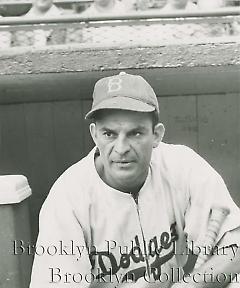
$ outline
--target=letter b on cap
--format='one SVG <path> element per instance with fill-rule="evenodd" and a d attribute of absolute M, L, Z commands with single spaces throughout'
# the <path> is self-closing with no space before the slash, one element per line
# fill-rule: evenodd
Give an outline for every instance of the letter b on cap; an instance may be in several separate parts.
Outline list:
<path fill-rule="evenodd" d="M 108 85 L 108 90 L 109 94 L 111 92 L 115 92 L 121 90 L 122 86 L 122 79 L 120 78 L 111 78 L 110 80 L 109 78 Z"/>

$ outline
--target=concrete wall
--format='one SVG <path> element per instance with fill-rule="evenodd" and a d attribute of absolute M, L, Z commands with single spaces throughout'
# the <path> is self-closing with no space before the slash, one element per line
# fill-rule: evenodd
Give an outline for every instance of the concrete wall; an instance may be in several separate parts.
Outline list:
<path fill-rule="evenodd" d="M 129 72 L 142 74 L 152 85 L 157 93 L 161 109 L 162 120 L 166 127 L 165 141 L 175 143 L 187 144 L 196 150 L 210 162 L 223 176 L 236 203 L 240 204 L 240 184 L 239 180 L 240 162 L 240 148 L 239 55 L 239 44 L 234 42 L 222 43 L 216 43 L 174 45 L 158 47 L 139 47 L 111 49 L 80 49 L 76 46 L 51 48 L 41 50 L 27 49 L 11 49 L 0 56 L 0 165 L 0 173 L 18 173 L 27 175 L 34 193 L 31 199 L 31 223 L 33 239 L 37 236 L 39 210 L 51 186 L 56 179 L 68 166 L 82 158 L 93 145 L 88 132 L 88 123 L 84 123 L 84 115 L 90 108 L 92 91 L 95 81 L 103 76 L 112 74 L 124 70 Z"/>

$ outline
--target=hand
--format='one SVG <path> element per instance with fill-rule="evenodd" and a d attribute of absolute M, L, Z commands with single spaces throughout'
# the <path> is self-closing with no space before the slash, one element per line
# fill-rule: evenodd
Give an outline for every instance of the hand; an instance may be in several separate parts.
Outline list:
<path fill-rule="evenodd" d="M 137 282 L 129 283 L 124 283 L 117 287 L 122 288 L 163 288 L 164 286 L 163 284 L 159 283 L 159 281 L 148 282 L 147 280 L 142 277 L 143 278 L 138 279 Z"/>
<path fill-rule="evenodd" d="M 180 283 L 176 283 L 171 286 L 171 288 L 193 288 L 195 287 L 190 284 L 192 283 L 178 282 Z"/>

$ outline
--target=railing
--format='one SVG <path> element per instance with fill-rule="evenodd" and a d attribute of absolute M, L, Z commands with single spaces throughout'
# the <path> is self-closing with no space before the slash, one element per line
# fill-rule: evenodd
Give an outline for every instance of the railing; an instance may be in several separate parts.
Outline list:
<path fill-rule="evenodd" d="M 0 15 L 6 17 L 21 16 L 27 13 L 31 7 L 33 2 L 32 0 L 0 0 Z M 83 11 L 87 7 L 94 1 L 92 0 L 54 0 L 53 2 L 56 6 L 60 8 L 69 10 L 69 12 L 72 8 L 72 4 L 76 4 L 76 2 L 79 6 L 78 10 Z"/>
<path fill-rule="evenodd" d="M 17 5 L 32 4 L 33 1 L 31 0 L 0 0 L 0 5 Z M 58 3 L 78 3 L 76 2 L 83 3 L 90 3 L 94 1 L 92 0 L 54 0 L 53 2 L 57 4 Z"/>
<path fill-rule="evenodd" d="M 32 0 L 0 0 L 0 5 L 16 5 L 32 4 Z M 53 0 L 54 3 L 74 3 L 78 2 L 83 3 L 90 3 L 94 1 L 92 0 Z M 226 5 L 231 2 L 239 3 L 240 1 L 238 0 L 225 0 Z M 150 3 L 151 5 L 151 1 L 149 1 Z M 147 0 L 146 1 L 147 3 Z"/>
<path fill-rule="evenodd" d="M 72 16 L 64 15 L 60 17 L 32 19 L 21 17 L 4 17 L 0 19 L 0 47 L 3 49 L 21 46 L 28 47 L 42 47 L 50 45 L 75 44 L 85 47 L 98 46 L 114 46 L 125 45 L 129 46 L 142 45 L 146 46 L 159 45 L 183 42 L 200 42 L 208 40 L 212 41 L 217 38 L 234 41 L 238 41 L 237 38 L 240 33 L 240 23 L 239 8 L 227 8 L 214 11 L 203 12 L 205 11 L 187 12 L 163 13 L 159 10 L 147 12 L 137 12 L 115 17 L 107 15 L 91 18 L 73 15 Z"/>

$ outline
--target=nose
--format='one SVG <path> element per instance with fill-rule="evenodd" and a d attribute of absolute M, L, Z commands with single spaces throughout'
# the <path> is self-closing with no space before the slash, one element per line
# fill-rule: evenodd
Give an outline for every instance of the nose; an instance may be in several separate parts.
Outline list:
<path fill-rule="evenodd" d="M 114 151 L 120 155 L 123 155 L 129 152 L 130 148 L 130 146 L 128 140 L 123 136 L 118 136 L 114 144 Z"/>

